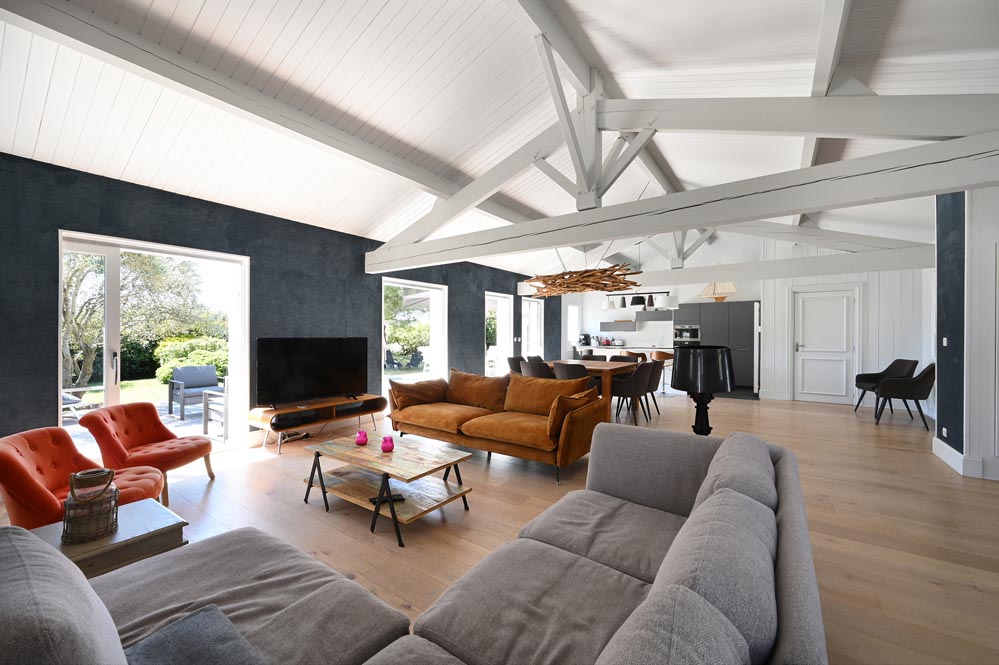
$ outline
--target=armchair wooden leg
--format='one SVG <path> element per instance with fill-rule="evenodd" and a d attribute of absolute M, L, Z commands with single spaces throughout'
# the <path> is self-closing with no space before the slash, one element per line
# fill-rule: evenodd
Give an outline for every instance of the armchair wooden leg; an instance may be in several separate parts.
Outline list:
<path fill-rule="evenodd" d="M 856 412 L 861 404 L 868 391 L 866 390 L 862 390 L 862 392 L 855 406 L 854 411 Z"/>
<path fill-rule="evenodd" d="M 164 471 L 163 475 L 164 483 L 160 499 L 160 503 L 165 507 L 169 507 L 169 499 L 168 484 L 167 475 Z"/>
<path fill-rule="evenodd" d="M 213 480 L 215 479 L 215 475 L 212 468 L 210 458 L 210 454 L 203 457 L 206 468 L 207 473 L 210 479 Z"/>

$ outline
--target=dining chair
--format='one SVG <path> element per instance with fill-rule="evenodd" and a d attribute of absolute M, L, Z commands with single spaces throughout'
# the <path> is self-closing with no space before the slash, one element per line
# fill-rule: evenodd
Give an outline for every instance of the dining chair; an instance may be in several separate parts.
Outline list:
<path fill-rule="evenodd" d="M 638 407 L 641 407 L 646 420 L 650 421 L 650 414 L 646 412 L 646 407 L 642 400 L 647 391 L 653 367 L 651 363 L 641 363 L 629 376 L 622 378 L 615 378 L 612 382 L 612 397 L 618 397 L 617 415 L 620 416 L 621 407 L 626 403 L 633 414 L 634 424 L 638 425 L 637 416 Z"/>
<path fill-rule="evenodd" d="M 655 392 L 659 385 L 664 373 L 665 360 L 653 360 L 648 362 L 653 368 L 650 374 L 647 392 L 645 396 L 646 410 L 650 412 L 648 405 L 649 403 L 649 397 L 651 394 L 652 403 L 655 407 L 658 415 L 662 415 L 658 405 Z"/>
<path fill-rule="evenodd" d="M 521 373 L 527 377 L 554 379 L 557 378 L 551 368 L 545 362 L 539 362 L 523 361 L 521 364 Z"/>
<path fill-rule="evenodd" d="M 554 362 L 554 369 L 555 378 L 561 380 L 568 380 L 589 377 L 589 388 L 597 387 L 598 391 L 598 395 L 601 391 L 601 382 L 599 377 L 590 376 L 586 368 L 582 365 L 571 363 Z"/>
<path fill-rule="evenodd" d="M 663 351 L 652 351 L 650 354 L 650 359 L 664 361 L 671 360 L 674 358 L 674 354 Z M 666 394 L 665 389 L 666 373 L 664 368 L 660 383 L 660 394 L 665 396 Z"/>
<path fill-rule="evenodd" d="M 608 356 L 604 355 L 595 355 L 591 353 L 583 354 L 580 359 L 584 361 L 606 361 Z"/>
<path fill-rule="evenodd" d="M 913 400 L 926 430 L 930 430 L 919 401 L 927 399 L 932 391 L 935 380 L 935 363 L 931 363 L 915 377 L 887 378 L 882 379 L 878 385 L 876 395 L 880 402 L 879 406 L 876 412 L 876 424 L 879 424 L 885 406 L 893 398 L 901 399 L 912 420 L 913 416 L 906 400 Z"/>
<path fill-rule="evenodd" d="M 880 372 L 874 373 L 862 373 L 855 376 L 855 386 L 862 391 L 854 410 L 856 412 L 867 392 L 876 392 L 880 381 L 887 378 L 908 378 L 914 376 L 918 361 L 906 359 L 896 359 L 886 368 Z M 893 414 L 893 408 L 889 399 L 888 406 Z"/>
<path fill-rule="evenodd" d="M 609 358 L 609 362 L 622 362 L 635 363 L 638 361 L 635 357 L 628 355 L 614 355 Z"/>
<path fill-rule="evenodd" d="M 514 373 L 521 374 L 521 363 L 525 360 L 523 356 L 517 356 L 515 357 L 508 357 L 507 359 L 510 372 Z"/>

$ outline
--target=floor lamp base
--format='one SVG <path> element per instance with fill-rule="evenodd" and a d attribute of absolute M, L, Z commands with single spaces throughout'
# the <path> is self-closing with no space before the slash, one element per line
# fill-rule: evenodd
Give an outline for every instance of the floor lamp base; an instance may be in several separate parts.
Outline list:
<path fill-rule="evenodd" d="M 708 405 L 713 399 L 713 394 L 709 393 L 694 393 L 689 394 L 695 403 L 696 409 L 695 420 L 692 429 L 695 434 L 706 436 L 710 434 L 712 429 L 709 423 L 708 411 L 709 409 Z"/>

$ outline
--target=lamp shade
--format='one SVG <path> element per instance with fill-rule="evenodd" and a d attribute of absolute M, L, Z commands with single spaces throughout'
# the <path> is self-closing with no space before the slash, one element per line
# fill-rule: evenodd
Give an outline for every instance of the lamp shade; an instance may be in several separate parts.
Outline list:
<path fill-rule="evenodd" d="M 640 295 L 633 295 L 630 301 L 630 306 L 645 306 L 645 298 Z"/>
<path fill-rule="evenodd" d="M 671 295 L 667 292 L 666 296 L 661 299 L 664 307 L 668 310 L 675 310 L 679 309 L 679 300 L 678 296 Z"/>
<path fill-rule="evenodd" d="M 718 302 L 724 301 L 728 297 L 738 292 L 733 282 L 712 282 L 707 285 L 700 295 L 700 297 L 711 298 Z"/>
<path fill-rule="evenodd" d="M 674 349 L 674 363 L 672 372 L 671 387 L 688 393 L 698 393 L 711 394 L 733 391 L 733 368 L 730 348 L 723 346 L 679 346 Z"/>
<path fill-rule="evenodd" d="M 614 298 L 605 298 L 602 308 L 604 310 L 613 310 L 617 308 Z"/>

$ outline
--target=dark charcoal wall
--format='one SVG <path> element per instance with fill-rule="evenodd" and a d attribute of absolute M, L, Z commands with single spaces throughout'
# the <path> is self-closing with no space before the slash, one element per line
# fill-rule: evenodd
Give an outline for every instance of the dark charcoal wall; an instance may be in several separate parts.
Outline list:
<path fill-rule="evenodd" d="M 936 200 L 937 308 L 937 437 L 959 452 L 963 452 L 964 386 L 965 256 L 965 193 L 958 192 L 938 196 Z M 941 431 L 945 426 L 948 432 L 945 437 Z M 946 347 L 941 342 L 946 337 L 948 343 Z"/>
<path fill-rule="evenodd" d="M 547 359 L 561 359 L 562 320 L 561 307 L 561 297 L 548 297 L 544 303 L 544 357 Z"/>
<path fill-rule="evenodd" d="M 0 153 L 0 320 L 3 324 L 3 342 L 0 346 L 0 435 L 57 423 L 59 229 L 250 256 L 250 338 L 277 336 L 364 336 L 369 338 L 369 391 L 380 391 L 381 276 L 364 274 L 363 253 L 378 246 L 375 241 L 24 159 Z M 484 367 L 484 290 L 515 294 L 518 275 L 468 263 L 402 272 L 398 277 L 449 285 L 449 364 L 459 369 L 481 373 Z M 519 336 L 519 298 L 515 298 L 515 335 Z M 251 352 L 251 377 L 255 374 Z"/>

